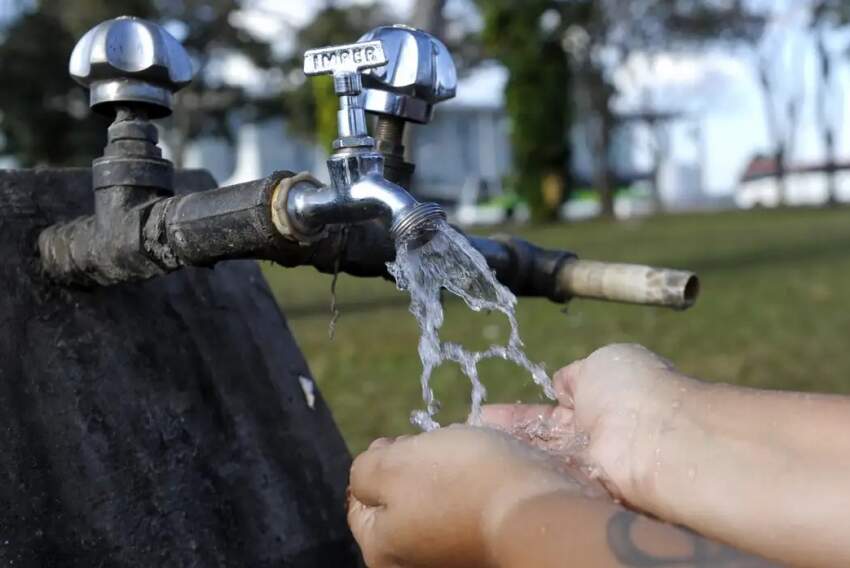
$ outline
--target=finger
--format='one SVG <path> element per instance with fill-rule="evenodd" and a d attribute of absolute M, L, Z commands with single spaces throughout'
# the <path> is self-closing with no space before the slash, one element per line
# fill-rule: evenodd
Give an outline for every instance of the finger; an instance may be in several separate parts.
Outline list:
<path fill-rule="evenodd" d="M 481 412 L 481 420 L 483 425 L 503 430 L 512 431 L 533 421 L 542 421 L 550 418 L 557 407 L 552 405 L 503 404 L 483 405 Z"/>
<path fill-rule="evenodd" d="M 366 565 L 371 568 L 380 568 L 383 554 L 380 548 L 381 542 L 377 533 L 378 518 L 381 513 L 381 508 L 368 506 L 353 496 L 348 501 L 347 520 L 352 533 L 360 548 Z"/>
<path fill-rule="evenodd" d="M 379 437 L 371 442 L 368 448 L 369 450 L 381 448 L 386 447 L 394 443 L 396 441 L 392 438 L 388 437 Z"/>
<path fill-rule="evenodd" d="M 580 359 L 568 365 L 557 371 L 553 378 L 554 386 L 557 399 L 560 404 L 569 408 L 574 408 L 574 396 L 576 385 L 580 378 L 584 360 Z"/>
<path fill-rule="evenodd" d="M 350 487 L 353 497 L 368 506 L 380 506 L 386 503 L 384 492 L 387 482 L 386 478 L 385 455 L 392 447 L 391 443 L 381 447 L 372 448 L 358 455 L 353 461 L 350 472 Z"/>

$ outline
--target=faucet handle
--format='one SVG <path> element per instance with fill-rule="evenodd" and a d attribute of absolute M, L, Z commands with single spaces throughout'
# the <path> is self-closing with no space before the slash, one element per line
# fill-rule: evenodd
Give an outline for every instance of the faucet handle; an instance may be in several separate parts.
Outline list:
<path fill-rule="evenodd" d="M 360 102 L 360 93 L 363 89 L 363 83 L 359 72 L 387 64 L 387 58 L 384 54 L 384 46 L 379 40 L 312 49 L 304 53 L 304 74 L 309 76 L 318 75 L 334 75 L 334 91 L 339 98 L 340 108 L 337 114 L 337 127 L 340 135 L 334 142 L 334 149 L 349 148 L 369 148 L 374 147 L 375 142 L 369 135 L 366 125 L 366 115 Z"/>
<path fill-rule="evenodd" d="M 445 45 L 436 37 L 424 31 L 404 25 L 379 26 L 361 37 L 361 42 L 381 41 L 390 60 L 383 68 L 367 71 L 363 78 L 365 85 L 364 106 L 367 112 L 422 124 L 430 121 L 434 105 L 455 96 L 457 85 L 457 73 L 452 57 Z"/>
<path fill-rule="evenodd" d="M 188 55 L 181 44 L 162 27 L 154 23 L 134 17 L 124 16 L 102 22 L 91 29 L 80 39 L 74 48 L 69 63 L 69 73 L 73 79 L 90 90 L 90 105 L 94 111 L 110 114 L 116 104 L 138 104 L 147 108 L 151 119 L 171 115 L 171 95 L 188 84 L 192 78 L 192 65 Z"/>
<path fill-rule="evenodd" d="M 304 55 L 304 73 L 308 76 L 330 74 L 334 75 L 334 83 L 335 91 L 338 96 L 358 96 L 362 88 L 360 71 L 385 65 L 387 61 L 381 40 L 379 40 L 307 50 Z"/>

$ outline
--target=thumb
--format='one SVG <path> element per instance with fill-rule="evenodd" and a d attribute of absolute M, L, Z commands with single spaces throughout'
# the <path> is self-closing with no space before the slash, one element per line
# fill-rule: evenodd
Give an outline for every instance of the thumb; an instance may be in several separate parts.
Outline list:
<path fill-rule="evenodd" d="M 574 396 L 577 386 L 580 381 L 582 368 L 584 363 L 584 358 L 571 363 L 557 371 L 553 378 L 554 387 L 557 399 L 559 404 L 567 408 L 574 409 Z"/>

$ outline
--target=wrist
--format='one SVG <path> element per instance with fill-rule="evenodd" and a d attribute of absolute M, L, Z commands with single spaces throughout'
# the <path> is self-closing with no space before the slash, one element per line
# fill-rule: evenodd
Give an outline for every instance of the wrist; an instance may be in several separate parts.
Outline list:
<path fill-rule="evenodd" d="M 527 554 L 527 543 L 517 548 L 517 544 L 524 541 L 517 538 L 517 527 L 525 522 L 530 512 L 535 509 L 535 503 L 567 498 L 577 498 L 578 486 L 562 475 L 540 475 L 533 475 L 515 486 L 506 488 L 495 495 L 491 502 L 482 512 L 482 521 L 483 539 L 490 565 L 499 568 L 508 568 L 527 565 L 522 563 L 523 554 Z M 519 565 L 513 560 L 520 560 Z"/>
<path fill-rule="evenodd" d="M 545 526 L 545 522 L 540 518 L 540 503 L 572 498 L 571 494 L 556 490 L 551 492 L 537 494 L 533 497 L 525 498 L 514 502 L 508 507 L 495 511 L 488 528 L 488 546 L 491 565 L 495 568 L 514 568 L 528 565 L 531 550 L 539 550 L 542 544 L 539 540 L 546 534 L 540 534 L 540 527 Z M 534 535 L 529 539 L 529 526 L 535 526 Z"/>
<path fill-rule="evenodd" d="M 704 433 L 699 425 L 699 416 L 714 385 L 696 380 L 673 370 L 663 370 L 655 386 L 640 404 L 638 424 L 633 435 L 633 443 L 630 450 L 632 457 L 628 471 L 613 469 L 619 472 L 619 477 L 612 480 L 620 491 L 619 497 L 635 508 L 658 515 L 662 514 L 660 504 L 664 502 L 664 486 L 659 482 L 671 470 L 682 470 L 683 475 L 687 475 L 687 468 L 682 465 L 689 463 L 694 451 L 702 451 Z"/>
<path fill-rule="evenodd" d="M 492 566 L 499 568 L 525 568 L 529 566 L 540 568 L 564 567 L 565 558 L 570 558 L 569 564 L 580 566 L 611 564 L 606 538 L 606 525 L 611 514 L 619 508 L 606 500 L 590 499 L 572 490 L 554 490 L 516 503 L 501 520 L 495 531 L 491 550 Z"/>

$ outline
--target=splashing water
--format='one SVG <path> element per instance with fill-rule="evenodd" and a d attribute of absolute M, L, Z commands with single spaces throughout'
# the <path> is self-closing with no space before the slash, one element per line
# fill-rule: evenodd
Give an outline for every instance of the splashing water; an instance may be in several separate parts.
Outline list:
<path fill-rule="evenodd" d="M 387 264 L 396 281 L 398 288 L 409 292 L 411 298 L 410 311 L 417 319 L 421 332 L 418 350 L 422 364 L 421 386 L 426 409 L 413 412 L 411 421 L 425 431 L 440 427 L 434 418 L 440 407 L 430 386 L 430 380 L 433 370 L 446 360 L 456 362 L 472 384 L 470 424 L 480 425 L 481 402 L 486 398 L 486 390 L 479 378 L 478 365 L 482 360 L 493 358 L 505 359 L 525 368 L 550 400 L 555 398 L 551 381 L 542 366 L 531 362 L 524 352 L 515 315 L 516 299 L 512 292 L 500 283 L 482 255 L 474 248 L 464 236 L 453 229 L 443 220 L 434 225 L 435 234 L 429 242 L 419 248 L 406 241 L 398 244 L 395 261 Z M 467 306 L 474 311 L 490 310 L 504 313 L 510 324 L 510 335 L 506 345 L 494 345 L 483 351 L 468 351 L 457 343 L 440 341 L 439 332 L 445 318 L 440 297 L 441 289 L 445 289 L 463 299 Z"/>

